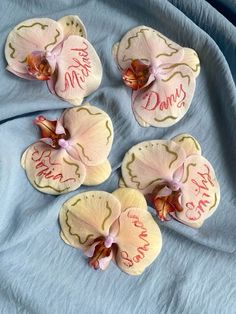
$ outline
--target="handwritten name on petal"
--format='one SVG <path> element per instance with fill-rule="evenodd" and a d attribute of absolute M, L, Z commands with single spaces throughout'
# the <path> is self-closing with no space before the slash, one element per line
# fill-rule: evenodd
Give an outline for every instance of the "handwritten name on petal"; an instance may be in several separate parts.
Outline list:
<path fill-rule="evenodd" d="M 70 36 L 64 43 L 61 54 L 58 58 L 58 74 L 57 81 L 55 87 L 57 94 L 65 99 L 71 100 L 85 97 L 95 90 L 99 85 L 101 81 L 102 75 L 102 68 L 100 60 L 96 52 L 90 43 L 85 39 L 81 37 L 77 36 Z"/>
<path fill-rule="evenodd" d="M 113 53 L 125 84 L 133 89 L 132 98 L 132 108 L 136 119 L 141 126 L 167 127 L 176 123 L 185 115 L 188 110 L 192 100 L 195 88 L 195 79 L 199 64 L 194 65 L 198 59 L 194 51 L 180 46 L 152 28 L 144 26 L 139 26 L 130 30 L 115 47 Z M 136 72 L 133 66 L 133 62 L 137 60 L 147 67 L 148 71 L 142 74 L 141 68 Z"/>
<path fill-rule="evenodd" d="M 147 88 L 138 92 L 135 92 L 132 102 L 133 110 L 146 122 L 153 126 L 160 127 L 164 127 L 172 125 L 179 121 L 185 114 L 189 108 L 193 95 L 195 87 L 195 80 L 191 74 L 191 70 L 180 65 L 179 70 L 160 79 L 156 79 L 154 83 Z"/>
<path fill-rule="evenodd" d="M 183 87 L 183 83 L 181 83 L 175 88 L 173 88 L 173 93 L 163 97 L 163 94 L 161 97 L 158 92 L 154 91 L 149 91 L 142 96 L 143 101 L 142 108 L 143 108 L 149 111 L 152 111 L 157 109 L 161 111 L 166 110 L 173 106 L 180 108 L 185 105 L 184 104 L 184 100 L 186 99 L 186 93 Z"/>
<path fill-rule="evenodd" d="M 90 58 L 88 52 L 88 44 L 84 42 L 83 43 L 81 47 L 82 48 L 71 48 L 70 50 L 71 52 L 75 52 L 70 64 L 68 65 L 67 70 L 64 75 L 64 80 L 65 82 L 64 89 L 61 90 L 61 92 L 65 92 L 69 87 L 74 88 L 79 88 L 83 90 L 85 89 L 86 79 L 90 74 L 91 72 L 91 63 Z"/>
<path fill-rule="evenodd" d="M 162 243 L 160 230 L 155 222 L 149 212 L 136 208 L 130 208 L 123 212 L 119 218 L 120 226 L 120 230 L 116 240 L 118 245 L 117 261 L 120 268 L 130 274 L 136 275 L 142 273 L 145 268 L 150 265 L 160 252 Z"/>
<path fill-rule="evenodd" d="M 66 154 L 65 150 L 55 150 L 48 145 L 41 142 L 40 143 L 36 143 L 29 147 L 24 156 L 24 162 L 25 170 L 29 180 L 34 187 L 44 193 L 53 194 L 59 194 L 74 190 L 80 186 L 83 182 L 85 178 L 86 172 L 84 165 L 80 162 L 73 159 L 68 155 Z"/>
<path fill-rule="evenodd" d="M 196 155 L 192 155 L 192 156 L 188 158 L 184 165 L 184 169 L 182 193 L 182 205 L 184 209 L 183 212 L 177 213 L 177 217 L 185 221 L 190 222 L 200 221 L 206 219 L 211 215 L 211 211 L 215 210 L 219 202 L 220 196 L 220 191 L 218 183 L 213 169 L 210 163 L 204 158 Z"/>

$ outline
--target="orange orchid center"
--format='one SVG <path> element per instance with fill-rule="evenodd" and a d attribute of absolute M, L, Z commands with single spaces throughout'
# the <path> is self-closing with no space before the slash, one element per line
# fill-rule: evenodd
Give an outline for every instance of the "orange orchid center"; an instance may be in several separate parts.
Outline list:
<path fill-rule="evenodd" d="M 54 121 L 48 120 L 43 116 L 39 116 L 32 122 L 36 125 L 37 125 L 40 129 L 42 140 L 44 139 L 46 143 L 53 147 L 53 148 L 58 149 L 63 146 L 62 142 L 66 142 L 66 141 L 69 137 L 69 132 L 65 129 L 63 127 L 58 121 Z"/>
<path fill-rule="evenodd" d="M 48 61 L 43 53 L 37 52 L 33 52 L 27 56 L 27 60 L 26 61 L 28 73 L 34 77 L 39 80 L 49 80 L 52 74 L 52 69 Z"/>
<path fill-rule="evenodd" d="M 134 90 L 137 90 L 143 87 L 147 82 L 149 78 L 150 74 L 150 66 L 145 64 L 139 60 L 137 59 L 136 59 L 131 62 L 131 67 L 126 69 L 122 77 L 126 85 Z"/>
<path fill-rule="evenodd" d="M 111 240 L 109 236 L 107 238 L 101 237 L 97 238 L 94 242 L 93 245 L 95 245 L 95 247 L 93 253 L 90 255 L 86 254 L 89 256 L 89 266 L 90 266 L 96 270 L 99 269 L 105 269 L 104 262 L 105 259 L 110 257 L 115 244 L 113 243 L 113 239 Z"/>
<path fill-rule="evenodd" d="M 170 191 L 171 190 L 165 186 L 167 185 L 162 185 L 157 187 L 154 191 L 152 199 L 153 204 L 156 211 L 157 215 L 161 221 L 169 221 L 168 217 L 170 213 L 173 213 L 177 211 L 180 212 L 183 210 L 179 202 L 179 199 L 182 193 L 180 187 L 178 190 L 174 190 Z M 163 192 L 163 193 L 160 192 L 166 190 L 164 189 L 169 189 L 168 193 Z"/>

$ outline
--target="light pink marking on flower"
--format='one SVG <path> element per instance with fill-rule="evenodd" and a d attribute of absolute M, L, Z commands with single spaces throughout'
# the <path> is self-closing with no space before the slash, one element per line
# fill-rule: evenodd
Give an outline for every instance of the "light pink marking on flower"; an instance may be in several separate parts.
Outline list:
<path fill-rule="evenodd" d="M 62 134 L 66 134 L 65 130 L 61 122 L 58 120 L 57 123 L 55 131 L 55 133 L 59 135 Z"/>
<path fill-rule="evenodd" d="M 181 187 L 180 181 L 179 183 L 177 180 L 171 180 L 173 181 L 169 181 L 168 184 L 169 188 L 173 191 L 178 191 Z"/>
<path fill-rule="evenodd" d="M 114 238 L 110 235 L 109 235 L 105 238 L 105 242 L 104 243 L 106 248 L 110 248 L 114 242 Z"/>
<path fill-rule="evenodd" d="M 60 147 L 65 149 L 69 146 L 69 142 L 67 140 L 63 139 L 59 139 L 58 142 L 58 143 Z"/>

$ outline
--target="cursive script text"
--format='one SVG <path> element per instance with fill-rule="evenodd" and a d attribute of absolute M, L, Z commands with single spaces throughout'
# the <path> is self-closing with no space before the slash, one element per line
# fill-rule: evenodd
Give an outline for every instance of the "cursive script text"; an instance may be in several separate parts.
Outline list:
<path fill-rule="evenodd" d="M 52 150 L 44 150 L 40 153 L 36 147 L 34 147 L 34 151 L 32 154 L 31 160 L 35 163 L 34 164 L 36 171 L 36 176 L 38 177 L 42 177 L 48 179 L 57 180 L 61 183 L 64 183 L 68 181 L 76 181 L 75 178 L 69 178 L 65 180 L 63 180 L 63 174 L 59 172 L 59 173 L 55 172 L 55 166 L 61 166 L 61 164 L 59 163 L 52 162 L 51 157 Z"/>
<path fill-rule="evenodd" d="M 139 263 L 145 256 L 145 251 L 146 253 L 149 249 L 149 245 L 150 245 L 147 239 L 146 239 L 148 236 L 147 230 L 144 226 L 143 222 L 141 222 L 138 216 L 130 213 L 129 211 L 127 215 L 130 218 L 131 222 L 135 227 L 139 229 L 139 233 L 138 236 L 141 241 L 139 242 L 141 243 L 137 248 L 137 254 L 131 258 L 126 251 L 121 251 L 121 257 L 123 261 L 124 265 L 128 266 L 129 267 L 133 266 L 134 262 L 137 263 Z"/>
<path fill-rule="evenodd" d="M 72 60 L 71 64 L 67 67 L 67 70 L 64 75 L 64 89 L 60 91 L 64 92 L 70 87 L 74 89 L 75 88 L 79 87 L 80 89 L 84 90 L 84 85 L 86 78 L 90 76 L 91 70 L 91 64 L 88 53 L 88 44 L 85 42 L 83 42 L 83 46 L 80 48 L 71 48 L 70 50 L 76 53 Z"/>
<path fill-rule="evenodd" d="M 175 92 L 161 99 L 160 94 L 154 91 L 151 91 L 145 94 L 142 99 L 146 101 L 144 105 L 142 105 L 143 108 L 149 111 L 153 111 L 154 110 L 159 109 L 160 111 L 167 110 L 174 105 L 175 105 L 179 108 L 180 108 L 184 105 L 184 101 L 186 97 L 186 93 L 183 88 L 183 87 L 181 83 L 179 87 L 175 89 Z"/>
<path fill-rule="evenodd" d="M 209 193 L 209 189 L 214 186 L 213 180 L 212 180 L 210 172 L 210 169 L 207 164 L 203 164 L 206 170 L 203 172 L 197 172 L 197 177 L 191 180 L 195 188 L 194 193 L 195 191 L 195 196 L 198 198 L 197 203 L 192 201 L 185 204 L 188 209 L 186 212 L 186 217 L 191 220 L 196 220 L 200 219 L 203 213 L 204 213 L 208 206 L 211 202 L 211 196 Z"/>

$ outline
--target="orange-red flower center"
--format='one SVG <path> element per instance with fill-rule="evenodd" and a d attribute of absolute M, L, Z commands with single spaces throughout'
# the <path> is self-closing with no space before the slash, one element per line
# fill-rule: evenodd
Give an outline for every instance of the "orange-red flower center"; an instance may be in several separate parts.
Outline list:
<path fill-rule="evenodd" d="M 136 59 L 131 62 L 131 67 L 126 69 L 124 72 L 122 77 L 126 85 L 134 90 L 137 90 L 143 87 L 147 82 L 149 78 L 150 74 L 150 67 L 139 60 L 137 59 Z"/>
<path fill-rule="evenodd" d="M 176 191 L 172 191 L 170 195 L 164 196 L 158 196 L 157 190 L 158 191 L 159 191 L 165 186 L 159 186 L 159 187 L 155 189 L 155 193 L 153 193 L 152 201 L 157 214 L 157 215 L 161 221 L 166 221 L 170 220 L 168 218 L 169 214 L 176 211 L 181 212 L 183 209 L 179 202 L 179 198 L 181 194 L 181 190 L 180 189 Z"/>
<path fill-rule="evenodd" d="M 65 129 L 62 126 L 63 130 L 62 131 L 58 133 L 57 131 L 58 121 L 54 121 L 48 120 L 44 117 L 43 116 L 39 116 L 33 121 L 40 129 L 41 137 L 44 139 L 48 139 L 51 141 L 48 144 L 52 146 L 53 148 L 58 149 L 61 147 L 58 142 L 61 139 L 67 140 L 69 137 L 69 132 Z M 64 134 L 63 132 L 64 129 Z"/>
<path fill-rule="evenodd" d="M 27 69 L 30 75 L 31 75 L 37 79 L 40 80 L 49 80 L 52 74 L 52 69 L 50 65 L 45 56 L 39 53 L 37 54 L 31 53 L 33 54 L 28 55 L 27 58 L 26 62 L 27 66 Z"/>
<path fill-rule="evenodd" d="M 110 247 L 106 247 L 105 242 L 105 240 L 102 236 L 94 241 L 94 243 L 97 243 L 94 250 L 93 255 L 93 256 L 89 258 L 89 265 L 95 269 L 99 269 L 101 268 L 99 263 L 103 258 L 108 257 L 110 256 L 114 245 L 113 243 Z"/>

